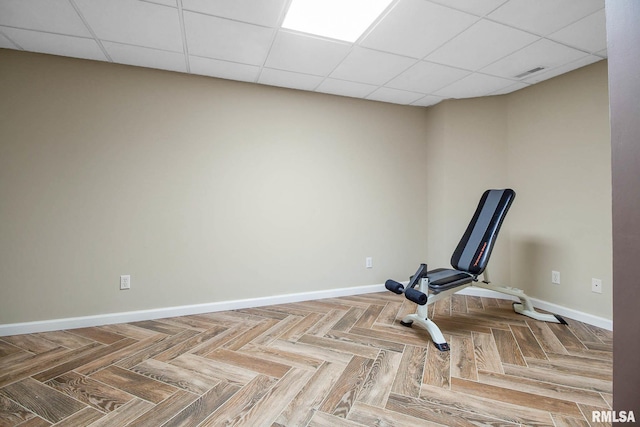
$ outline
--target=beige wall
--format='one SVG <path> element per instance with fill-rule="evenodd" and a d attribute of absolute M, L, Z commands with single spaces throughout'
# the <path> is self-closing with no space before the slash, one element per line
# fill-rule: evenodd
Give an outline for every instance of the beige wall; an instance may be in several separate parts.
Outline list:
<path fill-rule="evenodd" d="M 425 177 L 428 190 L 428 214 L 426 215 L 429 233 L 428 244 L 428 258 L 431 267 L 449 266 L 451 256 L 465 230 L 484 191 L 490 188 L 505 188 L 509 186 L 506 167 L 507 143 L 506 136 L 505 105 L 503 97 L 488 97 L 444 102 L 429 109 L 427 117 L 428 126 L 428 160 Z M 508 229 L 505 224 L 496 243 L 491 260 L 491 270 L 492 280 L 507 280 L 509 275 Z"/>
<path fill-rule="evenodd" d="M 0 310 L 0 324 L 176 306 L 382 283 L 391 276 L 404 281 L 426 254 L 426 203 L 422 165 L 425 158 L 425 109 L 405 107 L 110 64 L 0 50 Z M 131 274 L 132 290 L 119 291 L 120 274 Z M 373 256 L 374 269 L 365 269 L 365 256 Z"/>
<path fill-rule="evenodd" d="M 606 60 L 504 96 L 447 101 L 428 109 L 429 168 L 428 249 L 429 259 L 447 262 L 471 215 L 482 189 L 512 187 L 517 195 L 493 254 L 490 265 L 492 281 L 524 289 L 532 297 L 608 319 L 612 319 L 611 165 Z M 591 293 L 591 277 L 603 280 L 603 295 Z M 561 272 L 561 285 L 551 285 L 551 270 Z"/>
<path fill-rule="evenodd" d="M 599 63 L 506 96 L 444 102 L 427 110 L 103 63 L 0 50 L 0 324 L 166 307 L 383 283 L 389 276 L 405 281 L 421 261 L 433 267 L 446 266 L 484 188 L 514 187 L 518 195 L 497 244 L 490 264 L 493 280 L 524 288 L 534 297 L 611 319 L 611 196 L 606 62 Z M 604 295 L 591 294 L 590 277 L 603 278 Z M 132 290 L 119 291 L 119 274 L 132 274 Z M 552 268 L 563 274 L 560 287 L 549 283 Z M 363 268 L 366 255 L 375 258 L 373 270 Z"/>
<path fill-rule="evenodd" d="M 508 125 L 508 168 L 509 180 L 518 191 L 518 196 L 510 222 L 511 242 L 512 281 L 537 298 L 608 319 L 612 319 L 612 231 L 611 208 L 611 160 L 607 68 L 606 60 L 511 94 L 507 97 Z M 602 295 L 591 292 L 591 278 L 603 279 L 603 291 Z M 561 285 L 551 285 L 551 270 L 560 271 Z"/>

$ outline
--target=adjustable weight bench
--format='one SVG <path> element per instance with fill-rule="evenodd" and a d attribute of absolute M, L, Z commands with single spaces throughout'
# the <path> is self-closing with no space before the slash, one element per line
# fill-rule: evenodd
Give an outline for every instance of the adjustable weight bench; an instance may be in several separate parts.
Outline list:
<path fill-rule="evenodd" d="M 472 219 L 451 258 L 452 269 L 440 268 L 428 271 L 426 264 L 421 264 L 406 287 L 395 280 L 386 280 L 385 288 L 397 294 L 404 293 L 406 298 L 418 305 L 416 313 L 407 316 L 399 323 L 409 327 L 414 323 L 423 327 L 429 332 L 436 347 L 441 351 L 449 351 L 449 346 L 437 325 L 427 317 L 427 306 L 470 286 L 487 289 L 516 297 L 521 301 L 513 303 L 514 311 L 537 320 L 566 324 L 560 316 L 536 312 L 528 296 L 521 290 L 516 288 L 491 285 L 486 267 L 498 233 L 506 215 L 515 197 L 515 192 L 509 188 L 502 190 L 487 190 L 482 196 Z M 479 282 L 478 277 L 482 273 L 483 281 Z"/>

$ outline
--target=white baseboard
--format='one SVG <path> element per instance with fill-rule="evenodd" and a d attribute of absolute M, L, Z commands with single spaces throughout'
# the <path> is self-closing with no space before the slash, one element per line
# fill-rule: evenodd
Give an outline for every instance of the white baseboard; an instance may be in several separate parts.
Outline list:
<path fill-rule="evenodd" d="M 384 284 L 334 289 L 246 299 L 154 309 L 68 318 L 0 325 L 0 337 L 5 336 L 52 331 L 139 321 L 214 312 L 257 307 L 346 296 L 386 291 Z"/>
<path fill-rule="evenodd" d="M 384 284 L 371 285 L 273 296 L 191 305 L 126 312 L 50 320 L 19 323 L 0 325 L 0 336 L 6 336 L 105 325 L 205 313 L 257 307 L 355 295 L 385 291 Z M 533 305 L 538 308 L 608 330 L 613 330 L 613 321 L 547 302 L 531 298 Z M 480 288 L 468 287 L 460 291 L 460 294 L 485 297 L 515 299 L 503 294 Z"/>
<path fill-rule="evenodd" d="M 613 321 L 576 310 L 545 301 L 530 297 L 530 299 L 534 307 L 551 312 L 552 313 L 611 331 L 613 330 Z M 469 286 L 458 293 L 473 296 L 507 299 L 518 301 L 517 298 L 497 292 L 486 289 Z"/>

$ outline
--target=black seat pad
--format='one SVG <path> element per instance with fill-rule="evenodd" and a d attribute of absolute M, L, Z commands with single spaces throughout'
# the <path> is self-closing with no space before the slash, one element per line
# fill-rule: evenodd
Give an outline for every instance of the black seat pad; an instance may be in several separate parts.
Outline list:
<path fill-rule="evenodd" d="M 435 293 L 447 290 L 459 286 L 472 282 L 476 278 L 471 274 L 463 271 L 452 269 L 439 268 L 427 272 L 427 277 L 429 280 L 429 288 Z"/>

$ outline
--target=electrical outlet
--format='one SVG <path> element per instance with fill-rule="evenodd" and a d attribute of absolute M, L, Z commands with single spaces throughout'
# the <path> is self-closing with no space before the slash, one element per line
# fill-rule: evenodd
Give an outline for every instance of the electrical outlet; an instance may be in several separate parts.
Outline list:
<path fill-rule="evenodd" d="M 120 278 L 120 290 L 126 290 L 130 289 L 131 285 L 131 279 L 130 275 L 121 275 Z"/>
<path fill-rule="evenodd" d="M 552 271 L 552 275 L 551 282 L 554 284 L 560 284 L 560 272 L 556 271 Z"/>
<path fill-rule="evenodd" d="M 365 265 L 367 269 L 371 269 L 373 266 L 373 264 L 372 257 L 366 257 L 365 264 Z"/>
<path fill-rule="evenodd" d="M 592 278 L 592 292 L 597 293 L 602 293 L 602 279 Z"/>

